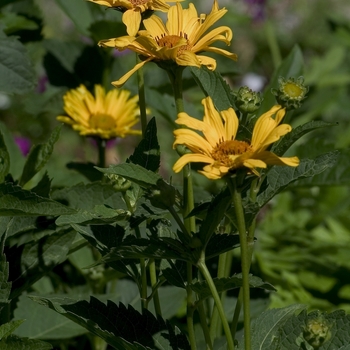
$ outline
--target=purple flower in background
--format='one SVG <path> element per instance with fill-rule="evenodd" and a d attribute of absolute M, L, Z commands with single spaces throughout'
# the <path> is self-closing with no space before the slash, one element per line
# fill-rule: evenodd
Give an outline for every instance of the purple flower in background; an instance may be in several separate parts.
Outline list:
<path fill-rule="evenodd" d="M 258 22 L 259 21 L 263 21 L 265 18 L 265 12 L 266 0 L 245 0 L 245 1 L 249 8 L 249 11 L 254 21 Z"/>
<path fill-rule="evenodd" d="M 16 143 L 18 146 L 20 150 L 23 155 L 23 156 L 27 156 L 30 150 L 31 144 L 30 140 L 28 138 L 17 136 L 14 137 Z"/>
<path fill-rule="evenodd" d="M 38 81 L 38 84 L 36 89 L 38 93 L 42 93 L 46 91 L 48 81 L 49 81 L 47 76 L 45 75 L 44 75 L 40 77 Z"/>

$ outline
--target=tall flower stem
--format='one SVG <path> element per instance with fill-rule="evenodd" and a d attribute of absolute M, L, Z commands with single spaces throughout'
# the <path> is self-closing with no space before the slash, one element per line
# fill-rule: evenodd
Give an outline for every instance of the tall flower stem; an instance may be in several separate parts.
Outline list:
<path fill-rule="evenodd" d="M 187 232 L 190 234 L 195 231 L 195 217 L 188 217 L 189 213 L 194 209 L 194 203 L 193 186 L 191 168 L 189 164 L 183 168 L 183 214 L 184 226 Z M 194 330 L 193 317 L 194 310 L 193 293 L 190 287 L 193 278 L 192 273 L 192 264 L 188 262 L 187 265 L 187 289 L 186 287 L 187 295 L 187 327 L 191 350 L 196 350 L 196 342 Z M 173 88 L 176 110 L 177 114 L 184 111 L 182 78 L 182 73 L 185 67 L 178 66 L 174 66 L 166 71 L 167 72 Z"/>
<path fill-rule="evenodd" d="M 148 266 L 149 266 L 150 280 L 152 288 L 153 296 L 154 307 L 155 309 L 156 315 L 158 315 L 162 317 L 161 307 L 160 302 L 159 295 L 157 287 L 157 278 L 155 261 L 154 259 L 150 259 Z"/>
<path fill-rule="evenodd" d="M 237 227 L 239 232 L 241 255 L 242 277 L 242 285 L 244 321 L 244 330 L 245 350 L 251 350 L 250 316 L 250 289 L 249 280 L 250 258 L 248 248 L 246 227 L 243 208 L 241 194 L 240 190 L 237 185 L 235 178 L 228 178 L 227 183 L 231 192 L 236 216 L 237 222 Z"/>
<path fill-rule="evenodd" d="M 142 136 L 144 139 L 147 126 L 147 122 L 146 101 L 145 96 L 144 77 L 143 68 L 140 68 L 137 72 L 138 87 L 139 103 L 140 111 L 140 115 L 142 134 Z M 141 62 L 140 58 L 136 54 L 136 63 L 137 63 Z"/>
<path fill-rule="evenodd" d="M 234 350 L 234 342 L 231 333 L 229 325 L 225 315 L 224 309 L 215 285 L 210 273 L 205 263 L 205 259 L 204 252 L 202 252 L 202 255 L 197 265 L 199 270 L 206 281 L 213 297 L 216 306 L 222 323 L 227 342 L 227 350 Z"/>
<path fill-rule="evenodd" d="M 104 168 L 106 165 L 106 140 L 103 139 L 98 137 L 96 140 L 98 148 L 98 166 L 102 168 Z"/>

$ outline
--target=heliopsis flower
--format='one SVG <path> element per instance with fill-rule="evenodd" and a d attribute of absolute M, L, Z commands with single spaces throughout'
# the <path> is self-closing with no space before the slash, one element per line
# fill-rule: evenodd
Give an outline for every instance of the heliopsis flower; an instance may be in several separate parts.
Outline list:
<path fill-rule="evenodd" d="M 99 85 L 95 85 L 95 97 L 90 93 L 84 85 L 80 85 L 78 88 L 68 91 L 64 96 L 64 109 L 68 116 L 58 116 L 56 119 L 70 125 L 83 136 L 93 136 L 105 139 L 109 139 L 117 137 L 124 137 L 129 134 L 138 135 L 142 133 L 138 130 L 130 129 L 139 121 L 138 117 L 139 113 L 138 100 L 138 96 L 130 97 L 130 92 L 126 90 L 119 90 L 115 89 L 106 93 L 104 88 Z"/>
<path fill-rule="evenodd" d="M 232 32 L 230 28 L 226 26 L 222 26 L 209 30 L 227 11 L 225 8 L 219 9 L 218 7 L 217 0 L 214 0 L 211 12 L 207 15 L 198 15 L 197 10 L 191 2 L 188 9 L 183 9 L 180 3 L 170 7 L 166 24 L 157 16 L 153 15 L 149 18 L 142 21 L 146 30 L 140 30 L 137 37 L 131 36 L 124 36 L 117 38 L 100 41 L 99 46 L 114 47 L 121 51 L 122 50 L 129 49 L 139 54 L 143 61 L 139 63 L 130 71 L 117 81 L 113 82 L 114 86 L 121 87 L 131 75 L 148 62 L 173 61 L 180 66 L 194 66 L 199 67 L 203 64 L 212 70 L 216 69 L 216 60 L 210 57 L 198 54 L 204 52 L 211 52 L 219 54 L 229 58 L 233 60 L 237 60 L 237 55 L 217 47 L 211 46 L 214 42 L 221 41 L 229 45 L 232 38 Z"/>
<path fill-rule="evenodd" d="M 246 141 L 236 140 L 236 136 L 239 124 L 235 111 L 231 108 L 220 112 L 216 110 L 210 97 L 207 97 L 201 101 L 204 106 L 205 114 L 202 121 L 191 117 L 186 113 L 179 113 L 176 123 L 188 127 L 178 129 L 174 131 L 175 137 L 174 148 L 178 145 L 184 145 L 193 152 L 183 155 L 173 166 L 174 172 L 179 172 L 186 164 L 196 162 L 207 164 L 200 173 L 211 179 L 218 179 L 239 168 L 247 168 L 248 172 L 254 173 L 255 175 L 259 176 L 258 168 L 265 168 L 269 165 L 285 165 L 295 167 L 300 163 L 298 157 L 279 157 L 275 154 L 267 150 L 270 145 L 278 140 L 284 135 L 291 131 L 291 126 L 287 124 L 280 124 L 285 114 L 285 110 L 278 105 L 274 106 L 270 110 L 259 117 L 254 127 L 252 135 L 251 141 Z M 203 135 L 202 136 L 193 130 L 199 130 Z"/>
<path fill-rule="evenodd" d="M 135 36 L 139 29 L 142 18 L 141 13 L 142 13 L 148 10 L 158 10 L 164 12 L 168 11 L 170 6 L 163 0 L 88 0 L 97 4 L 119 9 L 119 10 L 123 12 L 122 21 L 126 26 L 128 35 Z"/>

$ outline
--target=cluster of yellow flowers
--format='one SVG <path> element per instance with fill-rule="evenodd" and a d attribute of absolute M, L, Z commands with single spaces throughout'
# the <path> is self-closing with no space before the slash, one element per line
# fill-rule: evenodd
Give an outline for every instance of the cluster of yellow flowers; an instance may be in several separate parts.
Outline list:
<path fill-rule="evenodd" d="M 164 0 L 88 0 L 94 3 L 118 9 L 123 12 L 122 21 L 126 26 L 128 35 L 100 41 L 99 45 L 103 47 L 113 47 L 120 51 L 129 49 L 138 54 L 141 60 L 134 68 L 112 84 L 118 88 L 122 87 L 132 74 L 149 62 L 171 61 L 179 66 L 205 66 L 212 71 L 216 69 L 216 60 L 202 54 L 206 52 L 212 52 L 226 57 L 232 60 L 237 60 L 237 55 L 212 45 L 216 42 L 223 42 L 229 46 L 232 38 L 232 30 L 225 25 L 209 30 L 227 11 L 225 8 L 219 9 L 218 2 L 214 0 L 211 12 L 207 15 L 198 13 L 192 2 L 186 10 L 178 0 L 172 7 Z M 179 172 L 188 163 L 197 162 L 206 164 L 201 173 L 210 179 L 218 179 L 235 169 L 245 167 L 249 172 L 259 175 L 257 168 L 265 168 L 269 165 L 281 165 L 296 166 L 300 163 L 297 157 L 281 158 L 266 149 L 292 129 L 288 124 L 280 124 L 286 111 L 277 105 L 258 119 L 255 125 L 251 142 L 235 140 L 238 128 L 238 118 L 232 108 L 220 112 L 216 110 L 209 96 L 202 101 L 205 109 L 203 122 L 191 117 L 185 113 L 179 113 L 176 123 L 184 126 L 175 131 L 174 147 L 181 144 L 187 147 L 193 153 L 183 155 L 174 166 L 174 171 Z M 106 139 L 138 133 L 132 127 L 137 121 L 137 97 L 129 99 L 127 91 L 114 90 L 107 93 L 98 85 L 95 89 L 96 99 L 81 85 L 78 89 L 68 92 L 65 98 L 65 110 L 68 116 L 57 117 L 61 121 L 70 124 L 83 135 L 97 136 Z M 161 18 L 154 14 L 143 20 L 143 13 L 149 10 L 167 12 L 167 20 L 165 24 Z M 201 135 L 193 130 L 200 131 Z"/>

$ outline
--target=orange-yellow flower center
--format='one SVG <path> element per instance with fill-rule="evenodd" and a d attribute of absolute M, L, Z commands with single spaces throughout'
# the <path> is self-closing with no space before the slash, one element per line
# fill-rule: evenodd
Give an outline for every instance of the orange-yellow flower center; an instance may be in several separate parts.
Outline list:
<path fill-rule="evenodd" d="M 156 37 L 155 39 L 158 45 L 161 47 L 173 48 L 174 47 L 179 43 L 181 39 L 185 39 L 188 43 L 186 45 L 182 45 L 180 46 L 178 54 L 182 51 L 185 50 L 190 50 L 192 46 L 188 41 L 188 35 L 185 33 L 180 32 L 180 35 L 170 35 L 162 34 L 161 37 Z"/>
<path fill-rule="evenodd" d="M 247 142 L 243 141 L 233 140 L 225 141 L 220 143 L 215 147 L 211 153 L 212 158 L 218 162 L 224 165 L 229 167 L 233 165 L 234 159 L 238 156 L 250 150 L 250 146 Z"/>
<path fill-rule="evenodd" d="M 115 128 L 115 120 L 112 116 L 105 114 L 95 114 L 90 117 L 90 127 L 93 129 L 97 129 L 108 130 L 112 128 Z"/>
<path fill-rule="evenodd" d="M 148 2 L 150 1 L 148 0 L 129 0 L 132 5 L 134 6 L 143 5 L 147 3 Z"/>

